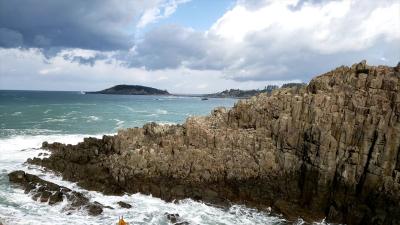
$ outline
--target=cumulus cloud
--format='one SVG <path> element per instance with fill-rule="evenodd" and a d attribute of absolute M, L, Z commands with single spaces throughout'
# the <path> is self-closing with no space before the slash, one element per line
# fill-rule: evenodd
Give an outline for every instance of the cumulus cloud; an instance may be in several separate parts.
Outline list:
<path fill-rule="evenodd" d="M 187 62 L 191 63 L 191 62 L 204 57 L 208 47 L 209 47 L 203 33 L 195 31 L 195 30 L 174 25 L 167 25 L 165 26 L 158 27 L 146 33 L 143 39 L 138 41 L 133 50 L 127 55 L 123 52 L 121 56 L 128 58 L 123 58 L 127 63 L 128 66 L 133 67 L 139 67 L 143 66 L 148 69 L 153 70 L 171 68 L 176 68 L 181 66 Z"/>
<path fill-rule="evenodd" d="M 182 67 L 175 69 L 152 70 L 152 71 L 141 68 L 130 68 L 120 66 L 118 60 L 98 60 L 95 66 L 91 66 L 83 64 L 72 63 L 64 58 L 64 55 L 71 54 L 71 50 L 63 50 L 53 57 L 45 61 L 39 49 L 0 49 L 0 58 L 2 62 L 0 77 L 0 89 L 45 90 L 53 90 L 90 91 L 101 90 L 117 84 L 137 84 L 150 86 L 162 89 L 166 89 L 172 93 L 206 93 L 215 92 L 234 87 L 244 89 L 264 88 L 266 82 L 256 82 L 252 81 L 242 82 L 238 82 L 231 80 L 227 80 L 223 78 L 220 71 L 212 70 L 194 70 Z M 85 51 L 83 52 L 75 52 L 83 57 L 92 57 L 95 52 Z M 282 84 L 282 82 L 277 82 L 273 84 Z"/>
<path fill-rule="evenodd" d="M 102 84 L 127 79 L 122 83 L 134 82 L 154 84 L 165 90 L 172 86 L 177 93 L 193 90 L 203 91 L 234 87 L 248 88 L 263 87 L 265 83 L 273 81 L 277 84 L 281 82 L 297 79 L 308 81 L 311 77 L 343 64 L 350 64 L 366 58 L 370 63 L 395 65 L 400 58 L 400 3 L 395 0 L 334 0 L 330 1 L 316 0 L 239 0 L 206 31 L 200 31 L 178 25 L 165 24 L 154 26 L 149 30 L 143 29 L 147 25 L 169 16 L 176 11 L 178 5 L 186 2 L 186 0 L 110 1 L 74 1 L 74 3 L 48 0 L 7 1 L 0 0 L 0 47 L 7 48 L 23 47 L 17 51 L 33 54 L 42 54 L 46 57 L 40 57 L 42 64 L 25 62 L 27 67 L 32 66 L 38 74 L 47 74 L 46 79 L 65 76 L 69 73 L 80 74 L 85 78 L 74 75 L 67 81 L 89 79 L 85 74 L 101 74 L 92 77 L 102 80 Z M 142 35 L 133 37 L 138 29 L 142 29 Z"/>
<path fill-rule="evenodd" d="M 388 59 L 386 63 L 395 64 L 399 57 L 399 52 L 394 49 L 400 49 L 400 21 L 399 16 L 400 2 L 391 0 L 383 1 L 342 0 L 338 1 L 299 0 L 277 1 L 239 1 L 232 9 L 228 11 L 206 32 L 200 32 L 186 28 L 174 26 L 158 27 L 148 33 L 141 42 L 136 43 L 134 57 L 130 59 L 130 66 L 143 66 L 149 69 L 176 68 L 183 66 L 193 69 L 204 70 L 214 69 L 223 71 L 225 78 L 241 81 L 248 80 L 273 80 L 292 79 L 298 77 L 305 79 L 338 65 L 352 63 L 365 58 L 373 63 L 379 64 L 382 58 Z"/>

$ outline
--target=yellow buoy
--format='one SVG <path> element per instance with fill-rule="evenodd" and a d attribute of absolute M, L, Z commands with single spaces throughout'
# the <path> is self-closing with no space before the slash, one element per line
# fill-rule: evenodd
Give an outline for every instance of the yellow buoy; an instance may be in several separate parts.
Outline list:
<path fill-rule="evenodd" d="M 123 216 L 120 218 L 119 219 L 119 223 L 118 221 L 117 225 L 130 225 L 128 223 L 124 221 Z"/>

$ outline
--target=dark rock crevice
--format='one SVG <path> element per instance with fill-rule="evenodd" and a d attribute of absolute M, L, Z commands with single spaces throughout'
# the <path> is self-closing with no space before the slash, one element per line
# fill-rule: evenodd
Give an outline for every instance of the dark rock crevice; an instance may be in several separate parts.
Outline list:
<path fill-rule="evenodd" d="M 378 137 L 378 133 L 375 129 L 371 142 L 371 145 L 368 151 L 366 162 L 361 176 L 359 181 L 356 186 L 356 194 L 359 196 L 361 193 L 362 192 L 365 181 L 368 171 L 368 167 L 369 167 L 373 151 L 377 141 Z"/>

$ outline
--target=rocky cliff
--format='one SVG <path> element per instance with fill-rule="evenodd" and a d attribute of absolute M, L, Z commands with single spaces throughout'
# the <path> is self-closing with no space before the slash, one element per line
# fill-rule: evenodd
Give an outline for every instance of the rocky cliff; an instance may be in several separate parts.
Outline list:
<path fill-rule="evenodd" d="M 101 139 L 88 138 L 77 145 L 49 144 L 44 142 L 42 146 L 53 152 L 48 159 L 35 158 L 27 161 L 60 172 L 65 179 L 78 182 L 81 186 L 111 194 L 126 192 L 136 192 L 149 193 L 167 200 L 189 197 L 203 201 L 223 204 L 228 202 L 243 203 L 257 207 L 270 206 L 288 216 L 299 216 L 311 220 L 326 218 L 330 221 L 352 224 L 400 224 L 400 67 L 369 66 L 362 62 L 349 67 L 343 66 L 313 79 L 308 86 L 298 89 L 279 89 L 270 94 L 262 94 L 247 100 L 240 101 L 231 109 L 217 108 L 207 117 L 190 117 L 183 125 L 167 125 L 147 124 L 142 128 L 123 129 L 116 136 L 105 136 Z"/>

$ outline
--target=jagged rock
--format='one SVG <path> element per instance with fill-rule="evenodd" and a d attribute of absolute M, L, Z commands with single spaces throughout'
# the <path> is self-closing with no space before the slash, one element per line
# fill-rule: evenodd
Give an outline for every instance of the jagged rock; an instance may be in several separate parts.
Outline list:
<path fill-rule="evenodd" d="M 94 216 L 98 215 L 102 213 L 103 209 L 107 207 L 97 202 L 91 203 L 88 198 L 83 195 L 83 194 L 44 180 L 34 175 L 26 173 L 23 171 L 15 171 L 8 174 L 10 182 L 20 185 L 24 189 L 25 193 L 29 193 L 32 194 L 32 198 L 41 202 L 48 202 L 49 205 L 53 205 L 63 201 L 64 197 L 70 202 L 69 206 L 67 206 L 67 210 L 74 210 L 82 207 L 86 209 L 90 215 Z"/>
<path fill-rule="evenodd" d="M 159 125 L 152 123 L 140 128 L 121 130 L 116 136 L 105 136 L 101 139 L 89 138 L 76 145 L 52 144 L 44 143 L 43 147 L 53 152 L 49 158 L 41 159 L 37 158 L 27 161 L 59 172 L 68 180 L 75 181 L 85 188 L 114 194 L 142 192 L 168 200 L 187 198 L 222 204 L 228 201 L 259 207 L 272 206 L 289 216 L 301 216 L 310 221 L 327 217 L 328 221 L 350 224 L 400 224 L 400 76 L 398 67 L 368 66 L 364 61 L 350 67 L 342 66 L 315 78 L 305 87 L 277 89 L 270 94 L 262 94 L 247 100 L 241 100 L 230 110 L 215 109 L 210 116 L 188 118 L 183 125 Z"/>
<path fill-rule="evenodd" d="M 175 224 L 178 220 L 180 216 L 178 215 L 180 214 L 175 214 L 165 213 L 166 218 L 172 223 Z"/>
<path fill-rule="evenodd" d="M 130 204 L 120 201 L 117 203 L 120 207 L 124 208 L 128 208 L 126 209 L 132 208 L 132 204 L 131 206 Z"/>
<path fill-rule="evenodd" d="M 180 219 L 180 215 L 176 213 L 176 214 L 165 213 L 164 215 L 166 216 L 166 217 L 172 224 L 177 225 L 189 225 L 189 222 L 185 221 L 177 222 L 182 219 Z"/>
<path fill-rule="evenodd" d="M 90 204 L 89 204 L 85 206 L 85 209 L 88 211 L 89 215 L 94 216 L 100 215 L 103 211 L 103 207 L 104 207 L 103 205 L 97 202 L 95 202 Z"/>
<path fill-rule="evenodd" d="M 356 65 L 356 72 L 357 74 L 362 73 L 368 74 L 367 73 L 369 72 L 369 68 L 371 68 L 366 64 L 366 60 L 364 60 L 362 61 Z"/>

